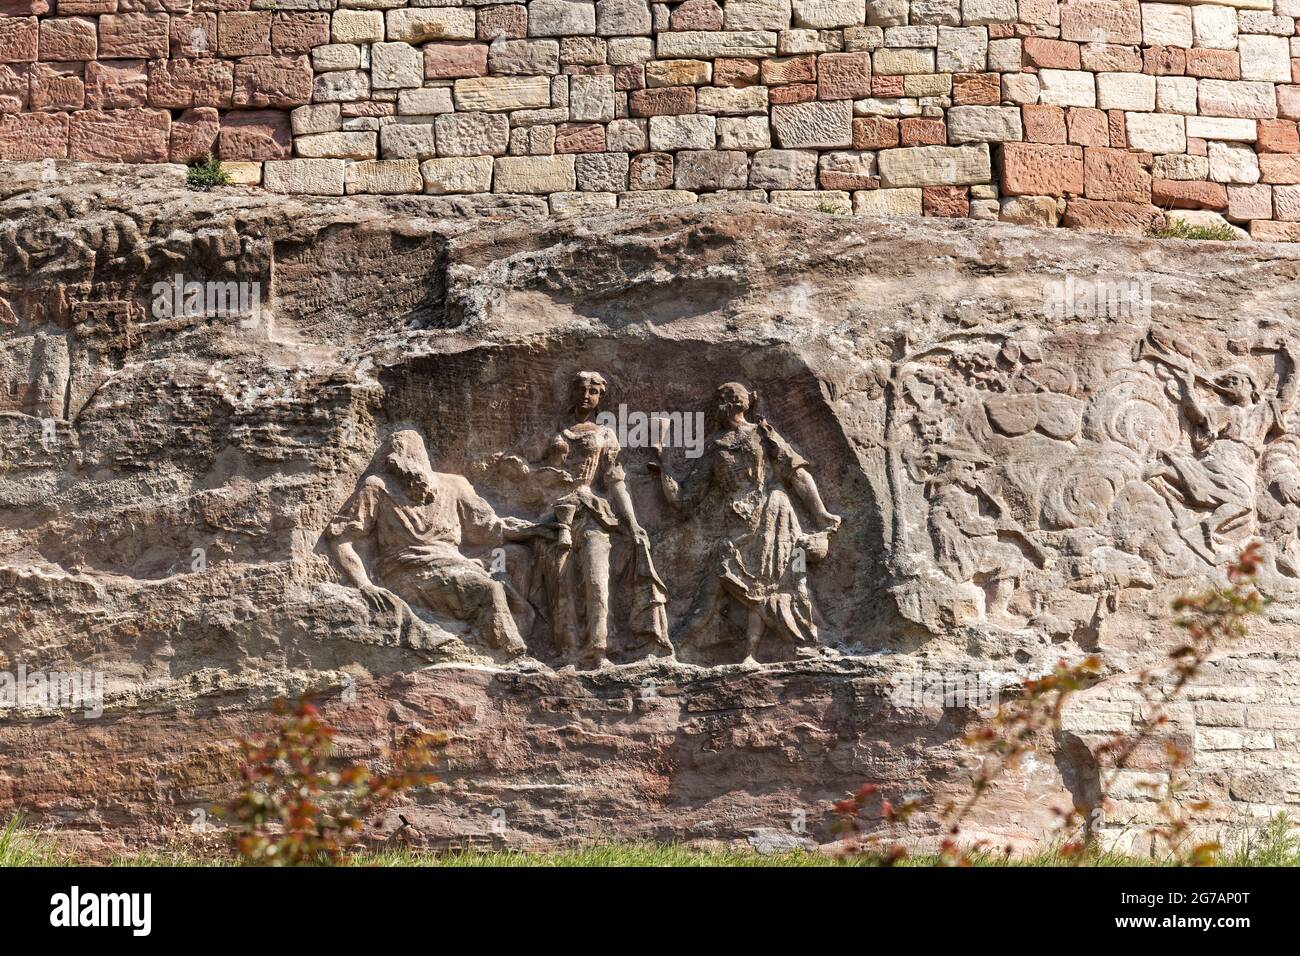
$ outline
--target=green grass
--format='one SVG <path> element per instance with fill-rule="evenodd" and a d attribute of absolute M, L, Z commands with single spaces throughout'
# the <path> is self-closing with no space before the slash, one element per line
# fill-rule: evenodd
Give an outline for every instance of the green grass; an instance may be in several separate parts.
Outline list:
<path fill-rule="evenodd" d="M 1240 238 L 1235 229 L 1228 225 L 1204 226 L 1191 225 L 1184 220 L 1175 219 L 1167 221 L 1165 226 L 1151 232 L 1149 237 L 1161 239 L 1208 240 L 1217 241 L 1235 241 Z"/>
<path fill-rule="evenodd" d="M 223 167 L 220 160 L 215 158 L 209 151 L 204 161 L 193 164 L 188 167 L 187 178 L 187 185 L 192 189 L 207 191 L 218 186 L 231 186 L 232 181 L 228 173 Z"/>
<path fill-rule="evenodd" d="M 788 851 L 764 855 L 745 848 L 700 848 L 677 844 L 633 843 L 603 843 L 578 848 L 531 853 L 517 851 L 469 849 L 439 853 L 404 850 L 359 853 L 348 859 L 348 865 L 390 867 L 563 867 L 826 867 L 871 865 L 861 858 L 839 858 L 816 852 Z M 1300 838 L 1293 823 L 1281 814 L 1242 841 L 1240 847 L 1222 856 L 1220 866 L 1300 867 Z M 50 836 L 26 831 L 16 815 L 0 834 L 0 867 L 31 867 L 103 863 L 77 857 L 59 848 Z M 107 865 L 117 867 L 230 866 L 235 862 L 231 857 L 184 847 L 112 856 Z M 973 864 L 978 867 L 1055 867 L 1079 865 L 1050 848 L 1036 853 L 1010 856 L 991 852 L 974 855 Z M 1081 864 L 1088 867 L 1156 867 L 1168 865 L 1166 861 L 1108 852 L 1091 854 Z M 903 867 L 935 866 L 936 857 L 919 856 L 903 860 Z"/>

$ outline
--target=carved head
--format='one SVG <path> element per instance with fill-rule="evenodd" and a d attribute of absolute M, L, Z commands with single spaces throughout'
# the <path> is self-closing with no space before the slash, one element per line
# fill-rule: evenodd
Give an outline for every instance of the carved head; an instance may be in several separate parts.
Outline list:
<path fill-rule="evenodd" d="M 742 415 L 749 411 L 752 405 L 752 397 L 748 389 L 742 384 L 735 382 L 728 382 L 719 386 L 715 393 L 718 413 L 722 421 L 727 421 L 731 419 L 738 413 Z"/>
<path fill-rule="evenodd" d="M 1244 366 L 1234 366 L 1219 374 L 1215 379 L 1215 386 L 1218 391 L 1235 404 L 1250 404 L 1258 400 L 1260 389 L 1258 382 L 1252 370 Z"/>
<path fill-rule="evenodd" d="M 419 432 L 413 429 L 404 429 L 396 432 L 389 438 L 386 451 L 382 457 L 383 464 L 402 484 L 408 495 L 417 502 L 429 501 L 433 494 L 432 469 L 423 439 Z"/>
<path fill-rule="evenodd" d="M 607 389 L 607 383 L 603 376 L 593 371 L 579 371 L 573 378 L 570 389 L 570 412 L 577 414 L 587 414 L 594 413 L 601 403 Z"/>

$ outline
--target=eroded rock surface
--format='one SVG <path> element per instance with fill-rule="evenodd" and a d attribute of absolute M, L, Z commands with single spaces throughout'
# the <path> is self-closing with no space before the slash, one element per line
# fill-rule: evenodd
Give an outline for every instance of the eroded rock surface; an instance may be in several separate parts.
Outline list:
<path fill-rule="evenodd" d="M 0 187 L 0 650 L 7 670 L 101 672 L 107 696 L 103 718 L 13 709 L 0 727 L 0 802 L 96 844 L 162 842 L 188 830 L 191 811 L 218 803 L 232 778 L 236 734 L 259 729 L 271 698 L 315 687 L 355 753 L 371 753 L 410 723 L 453 734 L 443 785 L 401 811 L 426 841 L 535 845 L 600 837 L 833 841 L 830 801 L 874 778 L 905 792 L 944 795 L 960 785 L 959 741 L 983 700 L 945 708 L 911 687 L 995 685 L 1089 652 L 1102 655 L 1108 676 L 1074 703 L 1063 733 L 992 801 L 974 828 L 1022 842 L 1051 831 L 1053 807 L 1112 801 L 1105 824 L 1117 835 L 1152 812 L 1137 774 L 1162 772 L 1158 753 L 1134 773 L 1104 779 L 1092 753 L 1139 712 L 1133 679 L 1174 647 L 1169 600 L 1217 579 L 1247 541 L 1264 543 L 1269 616 L 1213 664 L 1169 727 L 1195 753 L 1189 791 L 1209 801 L 1203 824 L 1225 830 L 1300 802 L 1300 675 L 1291 628 L 1300 596 L 1300 420 L 1294 407 L 1300 253 L 1256 244 L 1153 243 L 962 223 L 854 220 L 746 206 L 540 220 L 526 203 L 468 222 L 453 199 L 308 199 L 185 192 L 174 170 L 105 169 L 94 185 L 53 183 L 38 166 Z"/>

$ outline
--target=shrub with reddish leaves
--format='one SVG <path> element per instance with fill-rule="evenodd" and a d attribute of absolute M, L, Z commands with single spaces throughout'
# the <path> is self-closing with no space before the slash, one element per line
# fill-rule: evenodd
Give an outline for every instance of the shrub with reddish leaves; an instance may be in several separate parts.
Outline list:
<path fill-rule="evenodd" d="M 236 850 L 245 864 L 279 866 L 336 865 L 361 833 L 364 820 L 382 806 L 411 789 L 432 784 L 437 778 L 428 771 L 434 748 L 446 743 L 444 737 L 412 732 L 390 756 L 391 770 L 378 773 L 359 763 L 341 765 L 332 752 L 337 731 L 322 720 L 315 704 L 307 697 L 292 705 L 278 700 L 273 711 L 277 724 L 273 733 L 261 740 L 241 739 L 243 789 L 225 812 L 236 824 Z"/>

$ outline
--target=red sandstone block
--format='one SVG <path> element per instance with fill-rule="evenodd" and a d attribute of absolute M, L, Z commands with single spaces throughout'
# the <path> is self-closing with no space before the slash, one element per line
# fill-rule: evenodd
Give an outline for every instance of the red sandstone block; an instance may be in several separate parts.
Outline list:
<path fill-rule="evenodd" d="M 1276 90 L 1279 115 L 1285 118 L 1300 119 L 1300 86 L 1290 85 L 1277 85 Z"/>
<path fill-rule="evenodd" d="M 870 55 L 866 52 L 826 53 L 817 57 L 818 98 L 824 100 L 856 99 L 869 96 L 871 88 L 871 66 Z"/>
<path fill-rule="evenodd" d="M 899 124 L 895 119 L 875 117 L 853 119 L 852 124 L 852 149 L 857 150 L 876 150 L 890 148 L 898 145 L 900 140 Z"/>
<path fill-rule="evenodd" d="M 769 104 L 776 105 L 810 102 L 817 98 L 817 85 L 813 83 L 802 83 L 800 84 L 788 84 L 769 88 Z"/>
<path fill-rule="evenodd" d="M 84 94 L 83 63 L 38 63 L 31 68 L 29 110 L 77 110 L 85 107 Z"/>
<path fill-rule="evenodd" d="M 242 108 L 262 108 L 269 107 L 283 109 L 304 105 L 311 102 L 314 77 L 308 57 L 304 55 L 296 57 L 282 56 L 251 57 L 241 60 L 235 65 L 233 105 Z"/>
<path fill-rule="evenodd" d="M 998 105 L 1000 101 L 1000 75 L 996 73 L 960 73 L 953 75 L 952 101 L 954 105 Z"/>
<path fill-rule="evenodd" d="M 521 4 L 500 5 L 480 7 L 477 13 L 477 37 L 482 40 L 505 39 L 517 39 L 527 37 L 527 8 Z"/>
<path fill-rule="evenodd" d="M 643 64 L 630 64 L 614 68 L 615 90 L 625 92 L 645 88 L 645 72 Z"/>
<path fill-rule="evenodd" d="M 1143 58 L 1140 50 L 1132 46 L 1112 44 L 1085 44 L 1082 48 L 1082 68 L 1087 71 L 1096 72 L 1141 72 L 1143 67 Z"/>
<path fill-rule="evenodd" d="M 1067 227 L 1118 234 L 1145 235 L 1164 224 L 1164 215 L 1161 210 L 1153 206 L 1141 204 L 1081 199 L 1073 199 L 1068 202 L 1063 221 Z"/>
<path fill-rule="evenodd" d="M 118 0 L 57 0 L 57 11 L 60 16 L 71 16 L 76 15 L 95 16 L 103 14 L 111 14 L 117 12 L 118 6 Z"/>
<path fill-rule="evenodd" d="M 922 201 L 923 215 L 932 217 L 965 218 L 969 215 L 968 186 L 938 186 L 936 187 L 923 187 L 922 192 Z"/>
<path fill-rule="evenodd" d="M 1143 49 L 1143 72 L 1150 75 L 1184 75 L 1187 71 L 1187 51 L 1181 48 L 1166 46 L 1156 46 Z"/>
<path fill-rule="evenodd" d="M 309 54 L 314 47 L 330 43 L 330 13 L 303 12 L 305 13 L 275 13 L 272 21 L 271 34 L 271 42 L 274 52 L 281 54 Z"/>
<path fill-rule="evenodd" d="M 1240 69 L 1239 56 L 1237 51 L 1208 49 L 1187 49 L 1186 54 L 1186 74 L 1200 78 L 1240 79 Z"/>
<path fill-rule="evenodd" d="M 1051 105 L 1024 105 L 1022 109 L 1024 136 L 1027 141 L 1036 143 L 1053 144 L 1065 144 L 1067 140 L 1065 109 Z"/>
<path fill-rule="evenodd" d="M 604 152 L 606 143 L 605 125 L 597 123 L 562 123 L 557 125 L 555 139 L 555 152 L 559 154 L 580 153 L 597 153 Z"/>
<path fill-rule="evenodd" d="M 1085 146 L 1111 146 L 1110 133 L 1106 112 L 1098 109 L 1077 107 L 1068 109 L 1066 114 L 1068 143 Z"/>
<path fill-rule="evenodd" d="M 169 162 L 187 164 L 202 160 L 210 153 L 216 153 L 220 124 L 218 110 L 209 106 L 186 110 L 178 119 L 172 121 L 169 145 Z"/>
<path fill-rule="evenodd" d="M 0 160 L 31 160 L 49 158 L 68 158 L 69 114 L 61 113 L 35 112 L 0 116 Z"/>
<path fill-rule="evenodd" d="M 674 158 L 672 153 L 650 152 L 633 156 L 630 163 L 629 188 L 634 191 L 665 189 L 671 188 L 674 181 Z"/>
<path fill-rule="evenodd" d="M 898 98 L 904 96 L 904 77 L 896 75 L 882 76 L 873 74 L 872 81 L 872 96 L 878 98 Z"/>
<path fill-rule="evenodd" d="M 1078 43 L 1035 37 L 1028 37 L 1023 41 L 1022 52 L 1023 65 L 1038 68 L 1077 70 L 1081 68 L 1080 48 Z"/>
<path fill-rule="evenodd" d="M 36 17 L 2 17 L 0 21 L 0 63 L 11 63 L 34 62 L 37 58 L 39 29 Z"/>
<path fill-rule="evenodd" d="M 900 144 L 905 147 L 927 145 L 946 145 L 947 141 L 946 125 L 943 119 L 920 118 L 905 118 L 900 123 Z"/>
<path fill-rule="evenodd" d="M 0 17 L 22 17 L 47 15 L 50 11 L 50 5 L 49 0 L 0 0 Z"/>
<path fill-rule="evenodd" d="M 272 54 L 271 33 L 271 13 L 260 11 L 224 12 L 219 14 L 218 51 L 222 57 L 266 56 Z"/>
<path fill-rule="evenodd" d="M 1259 162 L 1261 182 L 1269 184 L 1300 184 L 1300 154 L 1292 153 L 1288 154 L 1260 154 L 1258 158 Z"/>
<path fill-rule="evenodd" d="M 1015 23 L 995 23 L 987 25 L 988 35 L 990 39 L 1000 39 L 1013 38 L 1015 35 Z"/>
<path fill-rule="evenodd" d="M 1157 179 L 1152 180 L 1151 200 L 1154 204 L 1166 208 L 1197 209 L 1222 209 L 1228 205 L 1227 190 L 1223 184 L 1205 181 L 1195 181 Z"/>
<path fill-rule="evenodd" d="M 236 111 L 223 114 L 219 142 L 219 150 L 221 159 L 231 161 L 258 161 L 288 159 L 292 156 L 292 134 L 288 114 L 278 110 Z"/>
<path fill-rule="evenodd" d="M 30 82 L 29 78 L 30 68 L 22 63 L 11 65 L 0 65 L 0 114 L 25 112 L 28 107 Z"/>
<path fill-rule="evenodd" d="M 427 44 L 423 47 L 424 65 L 424 74 L 427 79 L 453 79 L 485 76 L 488 72 L 489 44 L 469 42 L 437 42 Z"/>
<path fill-rule="evenodd" d="M 166 162 L 169 153 L 171 116 L 166 110 L 134 108 L 114 111 L 81 111 L 71 114 L 68 133 L 68 158 L 85 161 L 135 163 Z"/>
<path fill-rule="evenodd" d="M 647 117 L 659 115 L 683 115 L 695 112 L 696 94 L 693 87 L 663 87 L 629 92 L 628 101 L 629 114 L 634 117 Z"/>
<path fill-rule="evenodd" d="M 1287 153 L 1300 152 L 1300 138 L 1297 134 L 1297 123 L 1293 120 L 1278 119 L 1278 120 L 1257 120 L 1258 134 L 1256 150 L 1263 153 Z"/>
<path fill-rule="evenodd" d="M 41 60 L 49 62 L 69 62 L 95 60 L 97 51 L 97 27 L 94 21 L 86 18 L 69 17 L 47 19 L 40 21 L 39 54 Z"/>
<path fill-rule="evenodd" d="M 748 58 L 718 58 L 713 61 L 713 85 L 721 87 L 740 87 L 756 85 L 760 82 L 761 72 L 760 60 Z"/>
<path fill-rule="evenodd" d="M 669 29 L 673 31 L 722 31 L 724 24 L 724 11 L 715 0 L 688 0 L 675 8 L 671 15 Z"/>
<path fill-rule="evenodd" d="M 1207 156 L 1207 141 L 1203 139 L 1194 137 L 1188 137 L 1187 142 L 1187 154 L 1195 156 Z"/>
<path fill-rule="evenodd" d="M 1029 195 L 1062 196 L 1069 194 L 1082 194 L 1084 190 L 1084 150 L 1076 146 L 1021 143 L 1004 143 L 1000 152 L 1000 163 L 1002 171 L 1002 190 L 1005 195 Z"/>
<path fill-rule="evenodd" d="M 207 12 L 171 17 L 169 24 L 169 38 L 170 54 L 172 58 L 190 58 L 211 57 L 217 55 L 218 27 L 218 13 Z"/>
<path fill-rule="evenodd" d="M 1137 154 L 1124 150 L 1099 147 L 1089 147 L 1084 150 L 1084 195 L 1090 199 L 1138 203 L 1151 203 L 1151 177 L 1139 162 Z"/>
<path fill-rule="evenodd" d="M 233 68 L 229 62 L 213 58 L 201 59 L 153 60 L 148 65 L 148 104 L 153 107 L 172 109 L 188 108 L 197 106 L 228 107 L 232 106 Z"/>
<path fill-rule="evenodd" d="M 1107 117 L 1110 144 L 1111 148 L 1124 149 L 1128 147 L 1126 129 L 1126 124 L 1124 112 L 1120 110 L 1108 110 Z"/>
<path fill-rule="evenodd" d="M 169 17 L 165 14 L 128 13 L 100 16 L 99 21 L 99 59 L 157 59 L 167 57 L 170 45 L 169 32 Z M 92 129 L 103 129 L 103 124 L 96 121 L 97 125 L 92 125 Z M 78 124 L 74 121 L 71 136 L 75 133 Z"/>
<path fill-rule="evenodd" d="M 771 86 L 780 84 L 814 82 L 817 77 L 817 56 L 810 54 L 764 59 L 761 64 L 761 75 L 763 84 Z"/>
<path fill-rule="evenodd" d="M 145 60 L 122 60 L 120 61 L 92 62 L 86 65 L 85 81 L 86 87 L 86 107 L 92 109 L 121 109 L 145 105 L 147 101 L 148 79 Z"/>

